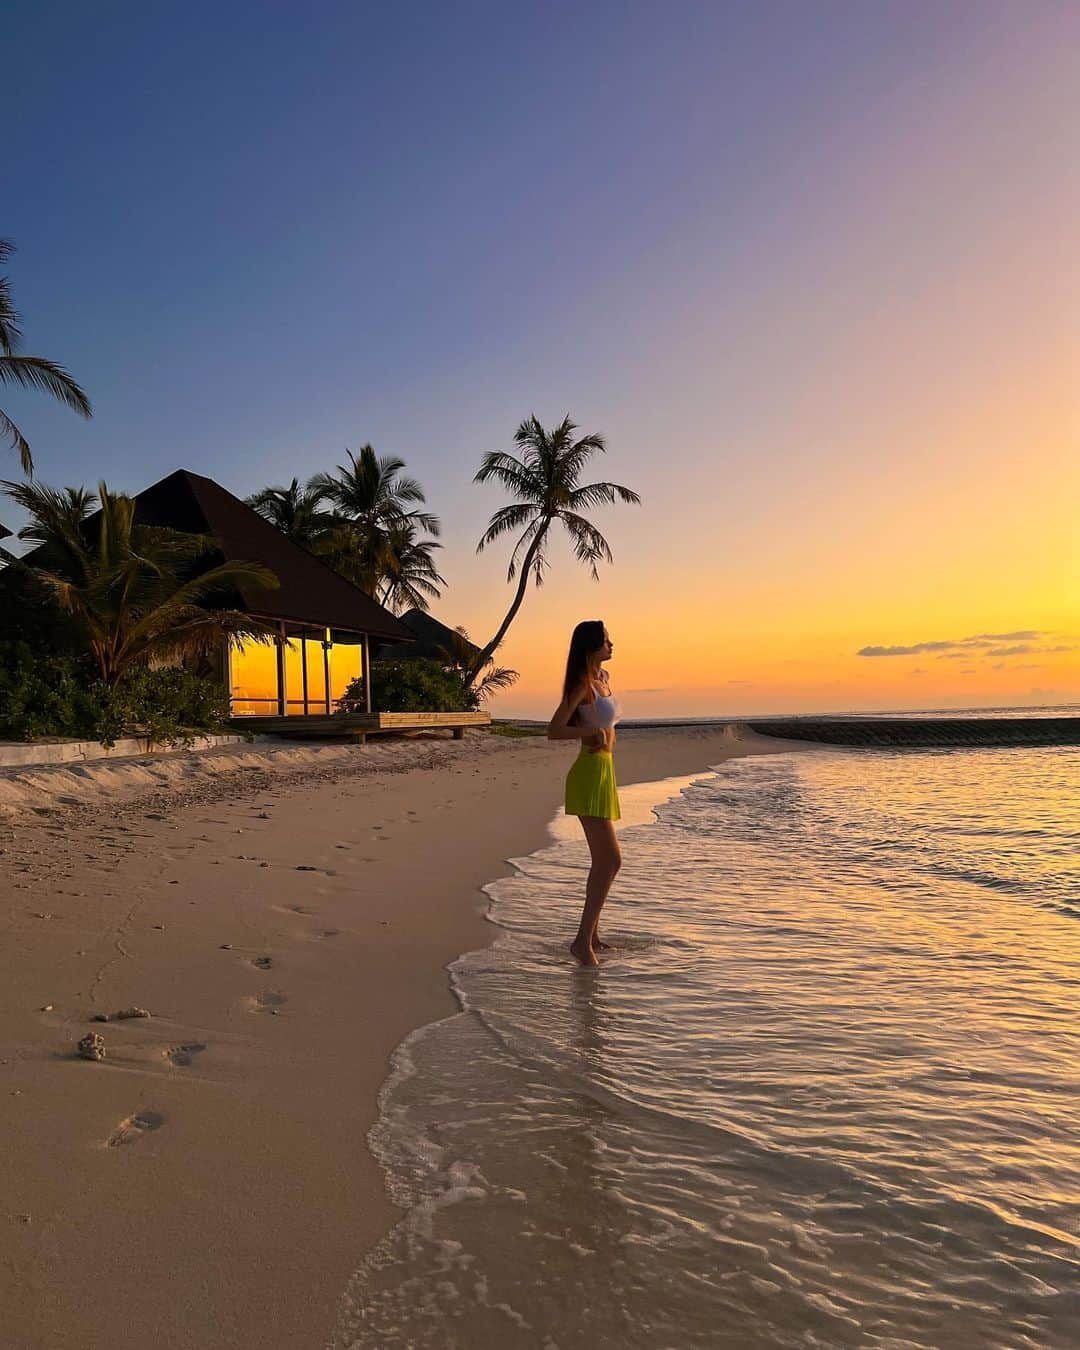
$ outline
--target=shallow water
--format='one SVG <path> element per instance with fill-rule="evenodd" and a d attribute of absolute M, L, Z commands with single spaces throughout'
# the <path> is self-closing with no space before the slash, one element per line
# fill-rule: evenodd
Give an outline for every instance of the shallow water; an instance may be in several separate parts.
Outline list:
<path fill-rule="evenodd" d="M 1080 922 L 1080 751 L 1052 749 L 939 751 L 816 751 L 731 761 L 678 792 L 648 823 L 632 823 L 649 789 L 626 794 L 625 862 L 601 926 L 619 949 L 597 973 L 573 968 L 564 949 L 576 923 L 588 854 L 569 820 L 558 823 L 555 841 L 490 888 L 498 941 L 451 966 L 463 1013 L 417 1032 L 399 1049 L 372 1141 L 406 1217 L 357 1272 L 343 1307 L 336 1347 L 672 1347 L 1073 1347 L 1080 1343 Z"/>

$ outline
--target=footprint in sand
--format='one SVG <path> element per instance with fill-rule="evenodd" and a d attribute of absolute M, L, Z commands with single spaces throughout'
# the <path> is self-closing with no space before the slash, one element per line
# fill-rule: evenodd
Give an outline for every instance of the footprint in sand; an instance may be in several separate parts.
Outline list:
<path fill-rule="evenodd" d="M 205 1044 L 199 1043 L 191 1043 L 173 1047 L 162 1052 L 163 1056 L 169 1060 L 173 1065 L 183 1067 L 190 1065 L 196 1055 L 202 1052 L 207 1048 Z"/>
<path fill-rule="evenodd" d="M 318 938 L 323 939 L 331 938 L 340 935 L 340 930 L 331 928 L 320 931 L 317 935 Z"/>
<path fill-rule="evenodd" d="M 272 957 L 266 956 L 259 956 L 251 960 L 252 965 L 261 970 L 270 970 L 273 965 Z"/>
<path fill-rule="evenodd" d="M 267 991 L 249 999 L 249 1008 L 252 1012 L 263 1013 L 277 1013 L 288 1001 L 287 996 L 277 991 Z"/>
<path fill-rule="evenodd" d="M 144 1134 L 159 1129 L 165 1122 L 165 1117 L 159 1113 L 151 1111 L 140 1111 L 122 1121 L 107 1140 L 107 1147 L 116 1147 L 134 1142 Z"/>
<path fill-rule="evenodd" d="M 274 908 L 286 912 L 306 916 L 311 916 L 318 912 L 316 908 L 308 905 L 286 905 L 284 906 L 274 906 Z"/>

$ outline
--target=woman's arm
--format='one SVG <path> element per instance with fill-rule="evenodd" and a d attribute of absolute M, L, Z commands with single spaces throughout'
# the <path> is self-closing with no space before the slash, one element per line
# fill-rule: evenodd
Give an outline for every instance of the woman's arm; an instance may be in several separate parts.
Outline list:
<path fill-rule="evenodd" d="M 588 686 L 584 683 L 561 702 L 549 724 L 546 738 L 556 740 L 565 740 L 576 739 L 587 740 L 597 738 L 597 728 L 581 725 L 571 725 L 570 720 L 583 700 Z"/>

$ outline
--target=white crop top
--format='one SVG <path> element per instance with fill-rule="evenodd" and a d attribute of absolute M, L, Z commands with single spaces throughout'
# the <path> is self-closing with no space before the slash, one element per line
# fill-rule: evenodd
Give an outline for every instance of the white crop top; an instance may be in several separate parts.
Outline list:
<path fill-rule="evenodd" d="M 596 693 L 594 688 L 595 699 L 593 703 L 580 703 L 577 710 L 580 723 L 585 726 L 603 729 L 614 727 L 621 717 L 621 709 L 614 695 L 603 695 Z"/>

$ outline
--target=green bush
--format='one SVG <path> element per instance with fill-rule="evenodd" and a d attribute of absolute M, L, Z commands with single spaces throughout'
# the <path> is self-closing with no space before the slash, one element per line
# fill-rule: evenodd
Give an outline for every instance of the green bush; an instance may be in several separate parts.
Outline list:
<path fill-rule="evenodd" d="M 108 746 L 124 735 L 136 734 L 148 736 L 156 744 L 190 744 L 197 734 L 223 732 L 230 714 L 228 696 L 221 681 L 196 675 L 186 669 L 170 667 L 157 669 L 138 667 L 131 671 L 115 689 L 108 690 L 100 686 L 99 718 L 94 737 Z"/>
<path fill-rule="evenodd" d="M 24 641 L 0 641 L 0 739 L 31 740 L 43 737 L 91 737 L 100 714 L 100 687 L 96 686 L 93 669 L 87 662 L 71 656 L 37 652 Z"/>
<path fill-rule="evenodd" d="M 425 711 L 436 712 L 465 711 L 468 706 L 467 695 L 460 673 L 445 668 L 437 661 L 429 658 L 397 662 L 377 662 L 372 664 L 372 706 L 374 710 L 386 712 L 410 712 Z M 361 700 L 363 696 L 362 681 L 353 681 L 346 693 L 346 699 Z"/>
<path fill-rule="evenodd" d="M 89 659 L 36 652 L 24 642 L 0 642 L 0 738 L 26 741 L 46 737 L 69 737 L 98 740 L 107 747 L 128 734 L 146 736 L 160 744 L 188 744 L 199 734 L 223 731 L 229 714 L 227 695 L 221 683 L 179 668 L 134 668 L 118 687 L 109 690 L 99 678 Z"/>

